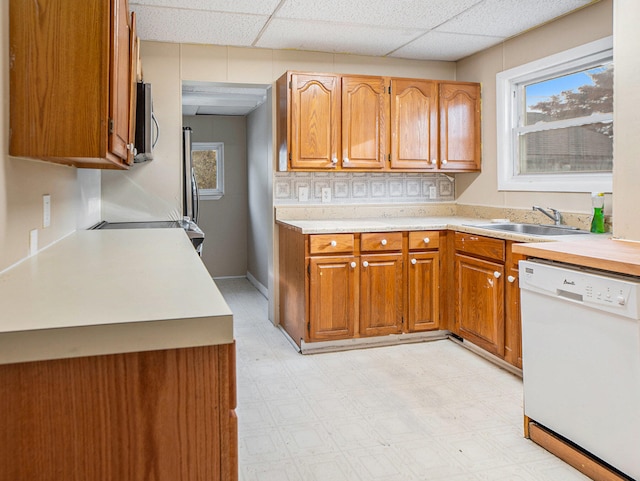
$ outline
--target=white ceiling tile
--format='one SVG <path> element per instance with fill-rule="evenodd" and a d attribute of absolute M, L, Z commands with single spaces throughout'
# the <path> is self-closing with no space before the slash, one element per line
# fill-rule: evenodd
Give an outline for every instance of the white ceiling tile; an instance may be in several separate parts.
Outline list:
<path fill-rule="evenodd" d="M 467 56 L 501 42 L 504 38 L 486 36 L 443 33 L 432 31 L 394 52 L 389 56 L 402 58 L 432 60 L 454 61 Z"/>
<path fill-rule="evenodd" d="M 346 26 L 338 23 L 316 22 L 309 22 L 293 20 L 273 19 L 269 24 L 256 46 L 265 48 L 280 49 L 291 49 L 378 56 L 382 56 L 419 36 L 422 31 L 414 30 L 382 28 L 354 25 Z"/>
<path fill-rule="evenodd" d="M 235 13 L 246 13 L 264 15 L 271 15 L 274 10 L 277 6 L 280 0 L 235 0 L 231 1 L 227 0 L 132 0 L 129 2 L 131 7 L 143 5 L 150 6 L 179 8 L 181 9 L 204 10 Z"/>
<path fill-rule="evenodd" d="M 385 27 L 417 28 L 426 30 L 434 28 L 446 20 L 464 11 L 483 0 L 403 0 L 399 2 L 392 0 L 352 0 L 348 1 L 340 0 L 286 0 L 275 16 L 280 18 L 314 20 L 364 25 L 374 25 Z"/>
<path fill-rule="evenodd" d="M 435 29 L 440 32 L 472 34 L 509 37 L 546 22 L 591 2 L 591 0 L 486 0 Z"/>
<path fill-rule="evenodd" d="M 267 21 L 268 16 L 248 15 L 203 11 L 143 6 L 137 5 L 131 9 L 136 12 L 138 33 L 142 40 L 152 40 L 170 42 L 215 44 L 220 45 L 247 46 L 251 44 Z"/>

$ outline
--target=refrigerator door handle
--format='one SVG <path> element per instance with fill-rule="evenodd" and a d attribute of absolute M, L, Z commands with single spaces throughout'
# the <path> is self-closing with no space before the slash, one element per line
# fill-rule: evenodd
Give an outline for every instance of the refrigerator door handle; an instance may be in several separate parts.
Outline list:
<path fill-rule="evenodd" d="M 192 166 L 191 173 L 193 190 L 192 193 L 193 216 L 193 220 L 197 225 L 199 214 L 199 189 L 195 173 L 195 170 Z"/>

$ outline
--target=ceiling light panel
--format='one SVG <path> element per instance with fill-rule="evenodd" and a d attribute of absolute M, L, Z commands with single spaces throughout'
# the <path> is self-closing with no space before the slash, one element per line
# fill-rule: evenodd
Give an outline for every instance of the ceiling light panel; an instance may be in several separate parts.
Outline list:
<path fill-rule="evenodd" d="M 136 17 L 138 33 L 141 39 L 169 42 L 210 44 L 240 46 L 247 46 L 251 44 L 269 17 L 254 15 L 245 15 L 205 11 L 177 9 L 161 7 L 153 7 L 137 5 L 131 9 L 136 12 Z"/>
<path fill-rule="evenodd" d="M 382 56 L 422 34 L 421 30 L 378 28 L 366 26 L 321 22 L 309 22 L 279 19 L 273 19 L 270 23 L 257 43 L 257 47 L 276 49 L 290 49 L 378 56 Z"/>
<path fill-rule="evenodd" d="M 448 19 L 465 11 L 483 0 L 407 0 L 399 1 L 379 0 L 352 0 L 348 1 L 336 0 L 325 1 L 313 0 L 286 0 L 276 14 L 276 18 L 300 19 L 366 25 L 373 25 L 387 28 L 394 27 L 429 30 L 437 26 Z"/>
<path fill-rule="evenodd" d="M 589 4 L 593 0 L 529 0 L 525 1 L 503 0 L 485 0 L 457 17 L 439 26 L 436 30 L 441 32 L 510 37 L 536 26 L 551 20 L 582 6 Z"/>

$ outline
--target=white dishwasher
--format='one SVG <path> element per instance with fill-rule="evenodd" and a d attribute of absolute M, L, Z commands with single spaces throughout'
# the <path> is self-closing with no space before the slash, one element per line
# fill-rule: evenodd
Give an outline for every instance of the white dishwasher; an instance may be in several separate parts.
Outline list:
<path fill-rule="evenodd" d="M 640 481 L 640 279 L 539 261 L 521 261 L 519 265 L 521 294 L 524 402 L 525 415 L 550 430 L 566 438 L 630 477 Z"/>

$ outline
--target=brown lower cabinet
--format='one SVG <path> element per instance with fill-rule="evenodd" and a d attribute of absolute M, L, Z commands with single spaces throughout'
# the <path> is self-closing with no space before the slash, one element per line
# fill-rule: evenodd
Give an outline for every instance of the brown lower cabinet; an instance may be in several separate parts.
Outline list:
<path fill-rule="evenodd" d="M 518 368 L 522 367 L 518 263 L 522 257 L 510 253 L 513 242 L 479 235 L 449 231 L 420 231 L 363 233 L 303 234 L 282 224 L 279 231 L 280 259 L 280 323 L 297 344 L 314 342 L 437 330 L 449 330 Z"/>
<path fill-rule="evenodd" d="M 221 345 L 63 359 L 0 365 L 0 480 L 56 481 L 133 481 L 142 480 L 167 481 L 232 481 L 238 479 L 238 460 L 235 370 L 235 344 Z"/>

